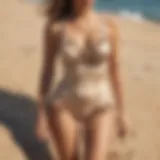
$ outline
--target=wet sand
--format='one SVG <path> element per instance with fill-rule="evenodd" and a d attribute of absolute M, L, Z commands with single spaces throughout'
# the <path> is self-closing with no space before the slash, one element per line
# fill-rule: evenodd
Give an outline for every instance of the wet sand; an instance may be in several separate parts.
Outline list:
<path fill-rule="evenodd" d="M 0 3 L 0 19 L 1 23 L 0 28 L 0 124 L 0 160 L 23 160 L 27 159 L 34 160 L 46 160 L 50 159 L 50 155 L 46 149 L 44 144 L 40 143 L 35 137 L 33 129 L 35 124 L 36 109 L 35 108 L 35 99 L 37 92 L 39 75 L 42 61 L 42 33 L 45 20 L 40 13 L 36 6 L 27 4 L 20 0 L 2 0 Z M 124 85 L 125 99 L 126 108 L 131 121 L 134 134 L 129 137 L 124 143 L 117 142 L 110 154 L 110 160 L 160 160 L 160 97 L 160 65 L 159 61 L 160 57 L 160 25 L 145 21 L 141 23 L 131 21 L 120 18 L 114 18 L 120 29 L 121 39 L 120 56 L 121 68 Z"/>

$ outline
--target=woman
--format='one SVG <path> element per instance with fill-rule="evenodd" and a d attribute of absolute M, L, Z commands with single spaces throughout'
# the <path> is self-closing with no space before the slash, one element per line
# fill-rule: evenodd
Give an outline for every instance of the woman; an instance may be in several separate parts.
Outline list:
<path fill-rule="evenodd" d="M 40 88 L 39 103 L 39 114 L 37 128 L 38 135 L 42 136 L 42 127 L 44 112 L 44 107 L 46 107 L 48 112 L 47 117 L 50 131 L 56 142 L 56 146 L 60 155 L 60 159 L 65 160 L 72 160 L 77 158 L 76 150 L 78 135 L 78 123 L 83 124 L 85 134 L 85 160 L 104 160 L 106 156 L 106 152 L 108 148 L 111 134 L 114 125 L 115 111 L 119 111 L 117 115 L 119 127 L 119 132 L 120 136 L 124 136 L 126 133 L 126 124 L 123 104 L 121 87 L 118 69 L 117 58 L 117 51 L 118 35 L 116 27 L 112 22 L 108 21 L 103 17 L 99 15 L 92 10 L 93 0 L 58 0 L 54 2 L 52 0 L 48 10 L 48 22 L 45 31 L 45 41 L 44 64 Z M 61 81 L 54 91 L 52 90 L 50 86 L 52 82 L 51 80 L 54 75 L 55 63 L 58 56 L 60 56 L 65 70 L 64 75 Z"/>

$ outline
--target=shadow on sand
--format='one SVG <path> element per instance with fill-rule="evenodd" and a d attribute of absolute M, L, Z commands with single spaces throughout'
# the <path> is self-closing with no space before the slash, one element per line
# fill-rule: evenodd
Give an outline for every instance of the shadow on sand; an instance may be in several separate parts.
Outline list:
<path fill-rule="evenodd" d="M 51 156 L 48 149 L 46 144 L 39 141 L 37 139 L 34 133 L 35 122 L 36 116 L 36 109 L 34 100 L 33 100 L 22 95 L 15 95 L 6 91 L 2 90 L 0 90 L 0 122 L 4 124 L 12 133 L 15 141 L 23 150 L 29 160 L 51 160 Z"/>
<path fill-rule="evenodd" d="M 18 145 L 22 148 L 28 159 L 29 160 L 52 160 L 52 158 L 48 148 L 47 149 L 47 144 L 40 142 L 36 137 L 34 131 L 35 126 L 35 122 L 37 114 L 35 105 L 36 105 L 35 101 L 32 99 L 23 95 L 12 94 L 12 93 L 2 90 L 0 90 L 0 122 L 4 124 L 12 133 L 13 134 L 13 138 Z M 109 155 L 109 159 L 112 160 L 132 160 L 134 156 L 132 150 L 129 149 L 122 157 L 117 151 L 113 150 Z"/>

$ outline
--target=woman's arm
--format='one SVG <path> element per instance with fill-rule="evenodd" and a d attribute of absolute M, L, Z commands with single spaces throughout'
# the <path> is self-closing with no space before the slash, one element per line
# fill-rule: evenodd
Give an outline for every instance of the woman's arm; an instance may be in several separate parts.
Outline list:
<path fill-rule="evenodd" d="M 110 71 L 111 81 L 115 98 L 116 102 L 116 106 L 118 110 L 118 117 L 119 131 L 120 136 L 124 136 L 126 133 L 128 129 L 126 118 L 125 108 L 124 107 L 123 92 L 121 78 L 120 73 L 119 56 L 118 58 L 119 46 L 119 34 L 118 29 L 115 23 L 114 22 L 110 22 L 110 39 L 112 47 L 110 58 Z"/>
<path fill-rule="evenodd" d="M 120 69 L 118 53 L 119 49 L 119 33 L 116 25 L 112 22 L 111 27 L 111 38 L 112 52 L 110 56 L 110 71 L 111 79 L 113 87 L 114 93 L 116 100 L 119 113 L 119 114 L 123 114 L 124 112 L 124 106 L 123 97 L 122 84 L 120 74 Z"/>
<path fill-rule="evenodd" d="M 55 59 L 57 46 L 56 35 L 55 37 L 51 31 L 50 26 L 51 25 L 47 25 L 44 34 L 44 44 L 43 59 L 42 70 L 40 79 L 39 94 L 39 99 L 44 99 L 49 89 L 51 80 L 54 73 L 52 72 L 54 71 Z"/>
<path fill-rule="evenodd" d="M 45 140 L 46 138 L 46 133 L 45 116 L 45 101 L 46 95 L 50 87 L 50 83 L 54 73 L 54 70 L 57 45 L 58 45 L 57 41 L 57 37 L 51 32 L 50 25 L 48 24 L 45 29 L 44 36 L 44 43 L 43 60 L 42 71 L 41 73 L 39 90 L 38 97 L 38 102 L 37 106 L 38 111 L 36 127 L 36 133 L 37 137 L 41 140 Z"/>

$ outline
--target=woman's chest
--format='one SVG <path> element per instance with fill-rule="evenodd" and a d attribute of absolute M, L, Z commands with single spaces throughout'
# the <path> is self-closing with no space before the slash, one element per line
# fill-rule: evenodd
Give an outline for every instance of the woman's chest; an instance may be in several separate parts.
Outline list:
<path fill-rule="evenodd" d="M 97 24 L 96 26 L 89 26 L 91 27 L 86 29 L 79 27 L 75 27 L 74 25 L 70 27 L 64 25 L 60 39 L 59 47 L 59 51 L 64 58 L 65 60 L 74 61 L 82 61 L 85 63 L 92 64 L 96 63 L 101 60 L 106 59 L 111 53 L 112 45 L 111 45 L 109 33 L 107 32 L 107 28 L 105 27 L 101 24 Z"/>

